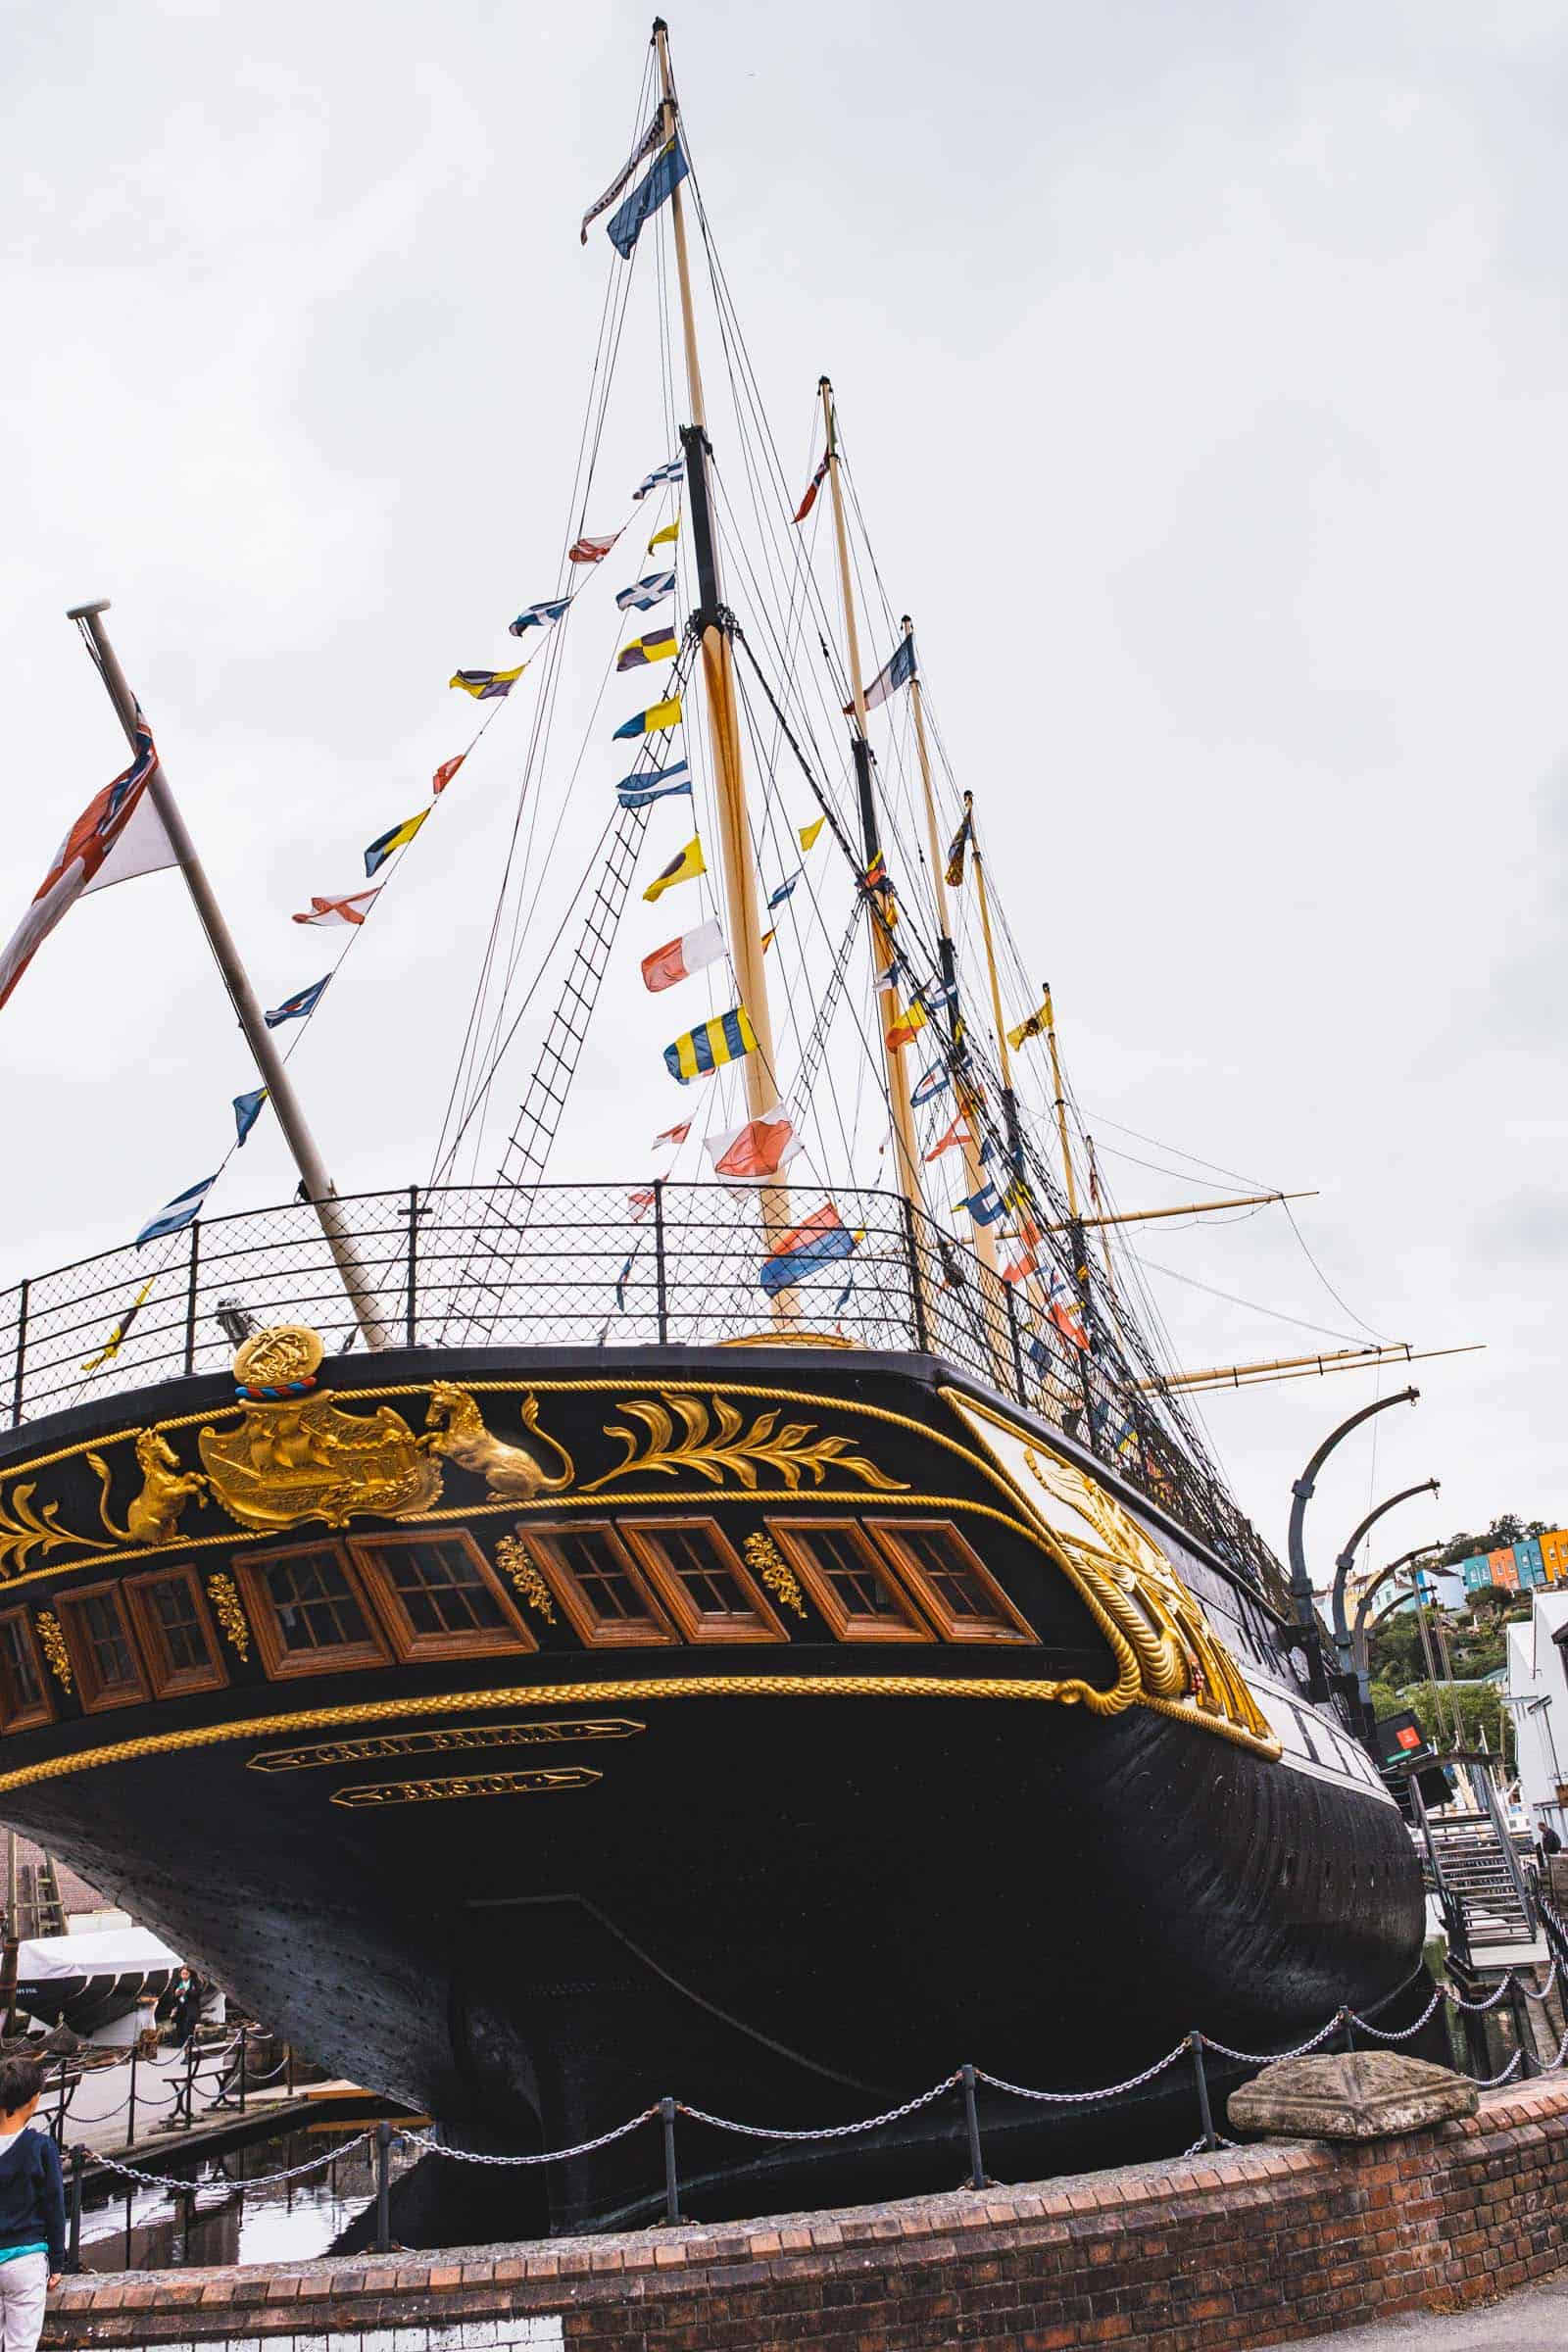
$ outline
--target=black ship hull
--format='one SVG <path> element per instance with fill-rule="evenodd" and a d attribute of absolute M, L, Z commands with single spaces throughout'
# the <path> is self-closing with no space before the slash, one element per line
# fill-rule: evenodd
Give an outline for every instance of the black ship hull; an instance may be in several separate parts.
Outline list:
<path fill-rule="evenodd" d="M 797 1351 L 666 1351 L 621 1362 L 496 1352 L 344 1361 L 332 1368 L 333 1411 L 415 1415 L 441 1383 L 478 1400 L 486 1434 L 532 1452 L 549 1493 L 493 1493 L 510 1466 L 470 1446 L 415 1511 L 218 1535 L 220 1490 L 237 1510 L 255 1503 L 201 1438 L 215 1490 L 182 1538 L 58 1567 L 26 1565 L 24 1604 L 51 1720 L 12 1726 L 0 1746 L 0 1806 L 8 1817 L 107 1887 L 256 2012 L 336 2071 L 407 2101 L 485 2145 L 561 2148 L 596 2137 L 665 2094 L 744 2124 L 809 2130 L 880 2113 L 970 2061 L 1007 2082 L 1064 2091 L 1125 2081 L 1199 2027 L 1239 2050 L 1266 2051 L 1317 2030 L 1342 2002 L 1363 2009 L 1398 1994 L 1420 1960 L 1420 1874 L 1397 1810 L 1343 1729 L 1296 1689 L 1273 1609 L 1226 1567 L 1124 1495 L 1118 1507 L 1146 1542 L 1156 1538 L 1224 1651 L 1200 1650 L 1190 1692 L 1172 1696 L 1148 1642 L 1129 1665 L 1090 1549 L 1050 1532 L 1013 1460 L 1020 1443 L 1115 1502 L 1116 1481 L 1070 1443 L 930 1359 Z M 789 2187 L 803 2196 L 955 2177 L 952 2100 L 919 2111 L 870 2141 L 821 2148 L 745 2140 L 683 2122 L 683 2167 L 705 2213 L 751 2209 Z M 1185 2144 L 1196 2132 L 1193 2082 L 1184 2068 L 1104 2108 L 1030 2109 L 1005 2101 L 987 2114 L 992 2161 L 1089 2163 L 1113 2146 Z M 658 2202 L 658 2143 L 650 2128 L 547 2175 L 556 2227 L 644 2216 Z M 136 1580 L 189 1567 L 220 1680 L 159 1696 L 158 1633 Z M 488 1627 L 422 1636 L 410 1613 L 408 1554 L 467 1542 L 493 1596 Z M 231 1390 L 212 1380 L 121 1399 L 108 1428 L 160 1426 L 182 1469 L 203 1417 L 220 1436 L 235 1422 Z M 357 1597 L 305 1670 L 269 1593 L 333 1555 Z M 99 1621 L 74 1593 L 120 1604 L 141 1695 L 103 1704 Z M 566 1537 L 600 1529 L 627 1563 L 615 1618 L 588 1606 L 594 1559 Z M 60 1524 L 84 1526 L 95 1483 L 83 1452 L 53 1475 Z M 12 1460 L 58 1454 L 105 1434 L 54 1423 L 14 1433 Z M 1244 1688 L 1226 1708 L 1215 1686 L 1227 1652 Z"/>

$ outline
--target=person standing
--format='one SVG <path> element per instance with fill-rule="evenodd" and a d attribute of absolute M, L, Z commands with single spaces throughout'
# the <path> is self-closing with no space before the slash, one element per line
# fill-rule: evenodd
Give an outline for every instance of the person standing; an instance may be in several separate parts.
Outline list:
<path fill-rule="evenodd" d="M 60 2156 L 51 2137 L 27 2129 L 38 2104 L 45 2074 L 36 2060 L 17 2056 L 0 2063 L 0 2352 L 36 2352 L 44 2319 L 46 2294 L 63 2276 L 66 2258 L 66 2215 Z"/>
<path fill-rule="evenodd" d="M 189 2042 L 200 2017 L 202 2004 L 201 1987 L 188 1967 L 182 1963 L 172 1990 L 173 2037 L 176 2046 L 183 2047 Z"/>

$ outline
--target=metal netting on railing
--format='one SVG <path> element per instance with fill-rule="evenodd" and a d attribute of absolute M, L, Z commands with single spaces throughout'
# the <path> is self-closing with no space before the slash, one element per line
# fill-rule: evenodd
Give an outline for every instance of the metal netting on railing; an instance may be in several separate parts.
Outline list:
<path fill-rule="evenodd" d="M 634 1192 L 616 1185 L 544 1186 L 512 1202 L 494 1188 L 414 1187 L 335 1201 L 333 1242 L 309 1203 L 297 1202 L 199 1222 L 145 1254 L 128 1246 L 29 1280 L 0 1295 L 0 1393 L 13 1423 L 172 1378 L 225 1371 L 234 1348 L 220 1315 L 311 1325 L 334 1354 L 363 1343 L 341 1269 L 346 1252 L 389 1339 L 413 1347 L 638 1348 L 815 1335 L 872 1350 L 933 1354 L 1016 1399 L 1085 1446 L 1245 1572 L 1270 1583 L 1276 1564 L 1203 1463 L 1189 1458 L 1153 1415 L 1153 1400 L 1131 1394 L 1116 1362 L 1078 1346 L 1029 1284 L 1005 1285 L 970 1250 L 894 1193 L 790 1190 L 785 1212 L 764 1194 L 716 1185 L 656 1183 Z M 856 1244 L 771 1298 L 762 1271 L 784 1237 L 831 1210 Z M 118 1346 L 109 1346 L 134 1300 L 135 1313 Z"/>

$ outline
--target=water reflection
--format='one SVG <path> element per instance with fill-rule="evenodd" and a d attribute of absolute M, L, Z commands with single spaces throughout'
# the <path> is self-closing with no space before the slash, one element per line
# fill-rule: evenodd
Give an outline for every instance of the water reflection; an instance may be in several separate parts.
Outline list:
<path fill-rule="evenodd" d="M 82 2214 L 81 2256 L 83 2268 L 99 2272 L 303 2260 L 325 2254 L 374 2200 L 375 2149 L 370 2142 L 354 2145 L 363 2127 L 318 2127 L 291 2132 L 202 2162 L 192 2170 L 192 2195 L 143 2187 Z M 417 2162 L 417 2153 L 393 2140 L 391 2167 L 394 2183 Z M 274 2182 L 264 2178 L 328 2155 L 331 2159 L 303 2180 Z M 137 2162 L 161 2171 L 170 2159 L 151 2150 Z"/>

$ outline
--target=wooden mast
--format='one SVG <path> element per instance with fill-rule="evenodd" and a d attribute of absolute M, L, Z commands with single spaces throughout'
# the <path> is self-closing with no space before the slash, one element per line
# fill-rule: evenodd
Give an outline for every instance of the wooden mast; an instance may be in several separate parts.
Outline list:
<path fill-rule="evenodd" d="M 938 826 L 923 709 L 922 687 L 918 667 L 911 667 L 909 689 L 922 789 L 932 885 L 938 923 L 938 941 L 944 986 L 949 993 L 948 1018 L 956 1055 L 963 1061 L 962 1025 L 956 995 L 956 959 L 951 931 L 944 858 Z M 961 1148 L 969 1196 L 979 1193 L 985 1178 L 978 1144 L 968 1118 L 969 1101 L 960 1084 L 959 1108 L 963 1116 L 964 1136 Z M 998 1275 L 998 1250 L 994 1227 L 986 1225 L 973 1228 L 978 1256 L 990 1277 Z M 912 640 L 913 621 L 906 614 L 901 623 L 906 640 Z"/>
<path fill-rule="evenodd" d="M 740 992 L 758 1046 L 743 1061 L 748 1114 L 754 1120 L 775 1109 L 779 1103 L 774 1044 L 758 904 L 729 617 L 722 603 L 708 475 L 710 453 L 681 187 L 677 182 L 669 198 L 681 310 L 691 422 L 681 433 L 700 600 L 694 618 L 699 634 L 715 785 L 730 952 Z M 676 136 L 677 113 L 664 20 L 655 19 L 653 37 L 661 77 L 663 139 Z M 789 1222 L 788 1192 L 782 1180 L 762 1189 L 763 1223 L 770 1236 L 782 1231 Z"/>
<path fill-rule="evenodd" d="M 1251 1387 L 1271 1381 L 1317 1376 L 1343 1370 L 1369 1368 L 1391 1362 L 1409 1362 L 1483 1350 L 1485 1343 L 1438 1349 L 1415 1350 L 1406 1343 L 1399 1341 L 1281 1359 L 1268 1359 L 1168 1374 L 1133 1384 L 1138 1393 Z"/>
<path fill-rule="evenodd" d="M 818 379 L 825 426 L 828 470 L 853 704 L 855 761 L 864 856 L 868 872 L 881 851 L 866 723 L 867 716 L 838 454 L 832 389 L 828 377 Z M 869 903 L 871 936 L 886 1078 L 891 1110 L 899 1186 L 913 1210 L 923 1209 L 912 1112 L 901 1051 L 887 1043 L 898 1007 L 891 946 L 873 899 Z"/>

